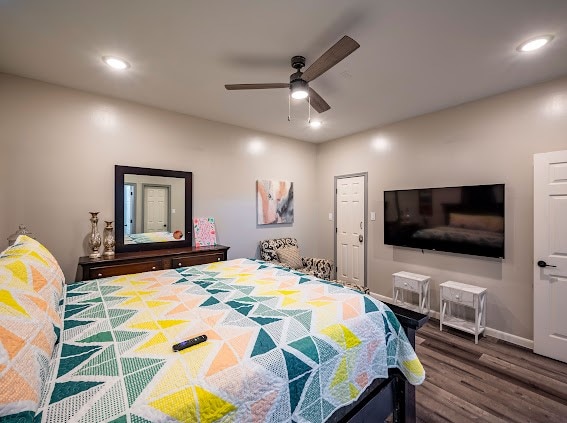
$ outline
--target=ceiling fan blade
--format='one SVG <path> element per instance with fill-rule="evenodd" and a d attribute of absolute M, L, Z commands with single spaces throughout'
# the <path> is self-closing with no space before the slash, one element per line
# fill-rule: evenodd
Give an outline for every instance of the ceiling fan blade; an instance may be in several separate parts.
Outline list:
<path fill-rule="evenodd" d="M 289 88 L 289 83 L 262 83 L 258 84 L 228 84 L 224 86 L 228 90 L 239 90 L 260 89 L 264 89 L 285 88 Z"/>
<path fill-rule="evenodd" d="M 347 36 L 345 36 L 324 53 L 303 73 L 302 78 L 308 82 L 313 80 L 340 62 L 361 46 L 354 40 Z"/>
<path fill-rule="evenodd" d="M 311 88 L 309 88 L 309 96 L 308 100 L 310 100 L 310 104 L 318 113 L 322 113 L 330 109 L 331 108 L 327 102 L 314 90 Z"/>

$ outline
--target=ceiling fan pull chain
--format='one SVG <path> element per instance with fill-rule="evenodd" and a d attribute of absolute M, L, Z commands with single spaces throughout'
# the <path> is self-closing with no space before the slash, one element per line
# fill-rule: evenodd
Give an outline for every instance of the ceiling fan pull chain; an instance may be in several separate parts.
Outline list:
<path fill-rule="evenodd" d="M 288 122 L 291 122 L 291 97 L 288 93 Z"/>
<path fill-rule="evenodd" d="M 311 122 L 311 104 L 310 100 L 311 98 L 309 95 L 308 100 L 308 124 L 312 123 Z"/>

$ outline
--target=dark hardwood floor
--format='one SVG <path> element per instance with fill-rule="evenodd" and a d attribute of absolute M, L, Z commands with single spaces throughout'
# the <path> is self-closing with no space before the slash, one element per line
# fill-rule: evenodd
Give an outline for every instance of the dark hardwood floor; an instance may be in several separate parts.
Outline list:
<path fill-rule="evenodd" d="M 551 422 L 567 422 L 567 364 L 537 355 L 526 349 L 489 337 L 483 337 L 476 346 L 473 337 L 458 331 L 444 328 L 440 333 L 438 321 L 433 319 L 417 332 L 416 352 L 426 371 L 426 381 L 416 389 L 418 422 Z"/>

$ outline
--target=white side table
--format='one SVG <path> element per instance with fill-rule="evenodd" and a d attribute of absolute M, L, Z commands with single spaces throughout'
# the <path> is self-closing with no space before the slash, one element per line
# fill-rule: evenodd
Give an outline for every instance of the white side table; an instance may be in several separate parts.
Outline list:
<path fill-rule="evenodd" d="M 428 314 L 430 310 L 430 299 L 429 288 L 430 276 L 429 276 L 428 276 L 402 271 L 393 274 L 393 301 L 395 305 L 399 305 L 405 308 L 417 311 L 421 313 Z M 416 292 L 419 296 L 418 305 L 405 301 L 404 291 Z"/>
<path fill-rule="evenodd" d="M 478 344 L 478 336 L 486 329 L 486 301 L 487 289 L 480 287 L 453 281 L 448 281 L 440 284 L 440 330 L 442 331 L 444 325 L 458 329 L 475 335 L 475 344 Z M 475 316 L 474 322 L 467 320 L 454 317 L 451 312 L 451 303 L 459 304 L 467 307 L 474 308 Z"/>

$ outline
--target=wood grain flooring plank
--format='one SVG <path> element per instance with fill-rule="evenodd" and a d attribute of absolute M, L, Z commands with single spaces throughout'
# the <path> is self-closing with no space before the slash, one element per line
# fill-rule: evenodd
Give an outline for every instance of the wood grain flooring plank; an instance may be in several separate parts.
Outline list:
<path fill-rule="evenodd" d="M 443 422 L 450 421 L 459 423 L 465 419 L 477 422 L 557 422 L 567 423 L 567 379 L 567 364 L 539 356 L 526 349 L 488 337 L 483 337 L 476 346 L 469 335 L 451 330 L 438 331 L 438 322 L 433 320 L 419 330 L 416 351 L 426 371 L 426 381 L 416 389 L 417 409 L 417 422 Z"/>
<path fill-rule="evenodd" d="M 497 398 L 504 406 L 524 415 L 529 421 L 558 421 L 562 413 L 557 414 L 543 407 L 540 401 L 527 401 L 521 397 L 509 391 L 506 385 L 501 382 L 496 378 L 486 381 L 473 375 L 462 368 L 464 365 L 460 363 L 455 367 L 426 354 L 422 351 L 421 356 L 426 369 L 440 373 L 444 376 L 451 375 L 452 378 L 472 390 L 482 395 L 493 398 Z"/>
<path fill-rule="evenodd" d="M 426 380 L 422 387 L 418 387 L 417 391 L 418 395 L 418 405 L 420 400 L 421 391 L 428 392 L 438 398 L 443 399 L 442 403 L 442 407 L 448 407 L 452 408 L 457 407 L 461 410 L 474 421 L 479 421 L 491 423 L 506 423 L 505 421 L 493 415 L 479 407 L 431 383 Z"/>
<path fill-rule="evenodd" d="M 434 395 L 429 389 L 422 389 L 416 393 L 416 399 L 420 405 L 428 408 L 432 410 L 437 410 L 444 409 L 443 416 L 446 419 L 450 421 L 457 421 L 463 423 L 475 423 L 475 420 L 470 418 L 466 411 L 458 407 L 455 407 L 452 403 L 448 402 L 442 397 Z"/>
<path fill-rule="evenodd" d="M 457 347 L 481 354 L 486 353 L 490 354 L 490 351 L 494 351 L 494 356 L 520 366 L 528 368 L 533 366 L 543 373 L 550 377 L 567 380 L 567 364 L 537 355 L 529 350 L 498 341 L 491 337 L 484 337 L 480 340 L 478 345 L 474 344 L 472 336 L 467 334 L 463 334 L 452 329 L 440 331 L 436 328 L 427 325 L 418 332 L 423 338 L 427 333 L 427 338 L 434 338 L 448 343 Z M 461 336 L 470 336 L 470 338 L 465 338 Z M 454 336 L 447 336 L 449 334 Z"/>
<path fill-rule="evenodd" d="M 556 396 L 562 400 L 567 401 L 567 384 L 538 373 L 534 371 L 529 370 L 487 354 L 483 354 L 480 358 L 480 361 L 484 363 L 489 367 L 502 373 L 505 373 L 525 382 L 537 388 Z"/>

